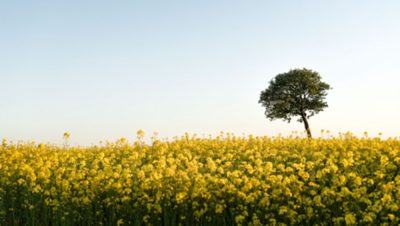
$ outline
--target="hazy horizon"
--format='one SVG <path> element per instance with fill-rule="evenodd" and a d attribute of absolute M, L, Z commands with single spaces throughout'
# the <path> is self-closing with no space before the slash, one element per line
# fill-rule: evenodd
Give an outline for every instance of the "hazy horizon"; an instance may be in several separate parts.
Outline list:
<path fill-rule="evenodd" d="M 310 119 L 311 131 L 318 137 L 321 129 L 330 130 L 332 134 L 349 131 L 361 136 L 365 130 L 375 137 L 382 131 L 384 137 L 400 137 L 400 88 L 400 69 L 398 65 L 398 56 L 400 52 L 400 1 L 342 1 L 333 2 L 304 1 L 288 2 L 256 1 L 252 2 L 234 1 L 160 1 L 146 2 L 120 1 L 116 2 L 96 1 L 29 1 L 0 3 L 0 138 L 61 143 L 64 131 L 71 132 L 71 144 L 95 144 L 101 140 L 113 141 L 121 137 L 135 139 L 137 130 L 142 129 L 148 138 L 156 131 L 161 138 L 179 136 L 187 132 L 202 135 L 218 135 L 221 131 L 232 132 L 240 136 L 246 134 L 275 136 L 279 134 L 288 135 L 292 131 L 303 131 L 303 124 L 293 121 L 289 124 L 280 120 L 270 121 L 264 117 L 264 110 L 258 102 L 260 92 L 266 88 L 273 77 L 294 68 L 308 68 L 319 72 L 323 81 L 333 86 L 327 95 L 328 108 Z"/>

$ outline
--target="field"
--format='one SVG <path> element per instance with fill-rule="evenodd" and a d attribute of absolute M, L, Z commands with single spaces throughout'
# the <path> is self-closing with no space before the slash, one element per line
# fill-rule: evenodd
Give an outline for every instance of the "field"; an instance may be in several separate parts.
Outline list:
<path fill-rule="evenodd" d="M 116 142 L 83 148 L 31 143 L 10 143 L 3 141 L 0 150 L 0 225 L 142 225 L 379 225 L 399 225 L 400 219 L 400 139 L 360 138 L 347 134 L 327 139 L 318 138 L 310 140 L 294 136 L 286 137 L 241 137 L 225 134 L 212 138 L 200 138 L 188 135 L 169 141 L 160 141 L 155 138 L 149 143 L 142 142 L 143 135 L 140 130 L 136 143 L 128 143 L 124 138 Z"/>

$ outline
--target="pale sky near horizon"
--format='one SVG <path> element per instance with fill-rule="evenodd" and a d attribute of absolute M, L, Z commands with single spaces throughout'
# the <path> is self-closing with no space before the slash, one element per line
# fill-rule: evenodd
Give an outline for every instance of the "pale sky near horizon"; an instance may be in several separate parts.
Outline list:
<path fill-rule="evenodd" d="M 304 1 L 84 1 L 70 0 L 66 1 L 0 1 L 0 139 L 61 143 L 63 131 L 70 131 L 73 144 L 95 144 L 101 140 L 115 140 L 120 137 L 135 138 L 137 129 L 143 129 L 148 137 L 156 130 L 161 138 L 179 136 L 186 132 L 202 135 L 217 135 L 220 131 L 271 136 L 303 130 L 303 124 L 296 122 L 268 121 L 264 115 L 264 110 L 258 102 L 259 95 L 275 75 L 292 69 L 305 67 L 319 72 L 323 80 L 332 86 L 327 98 L 329 108 L 310 119 L 310 127 L 317 137 L 323 128 L 333 133 L 351 131 L 360 136 L 366 130 L 373 136 L 381 132 L 386 136 L 400 136 L 400 12 L 400 2 L 395 0 L 381 1 Z"/>

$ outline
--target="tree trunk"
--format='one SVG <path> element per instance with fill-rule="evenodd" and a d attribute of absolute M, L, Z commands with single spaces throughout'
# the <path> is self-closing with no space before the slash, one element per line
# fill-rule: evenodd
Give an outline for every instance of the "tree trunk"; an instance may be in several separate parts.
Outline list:
<path fill-rule="evenodd" d="M 310 129 L 306 115 L 306 113 L 303 113 L 301 114 L 302 120 L 304 123 L 305 129 L 307 133 L 308 138 L 311 139 L 312 137 L 311 131 Z"/>

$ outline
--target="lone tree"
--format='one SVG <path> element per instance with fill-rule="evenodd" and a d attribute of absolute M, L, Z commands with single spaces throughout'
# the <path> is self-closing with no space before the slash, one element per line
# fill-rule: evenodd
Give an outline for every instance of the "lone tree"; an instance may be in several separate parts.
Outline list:
<path fill-rule="evenodd" d="M 305 68 L 301 69 L 293 69 L 288 72 L 280 74 L 270 81 L 268 88 L 261 92 L 259 102 L 265 109 L 265 116 L 271 120 L 278 119 L 283 119 L 284 121 L 291 122 L 292 117 L 301 116 L 298 120 L 299 122 L 303 122 L 309 139 L 313 137 L 312 136 L 308 121 L 311 116 L 318 113 L 328 106 L 325 100 L 327 94 L 327 90 L 331 88 L 328 84 L 321 81 L 321 77 L 318 72 L 317 72 Z"/>

